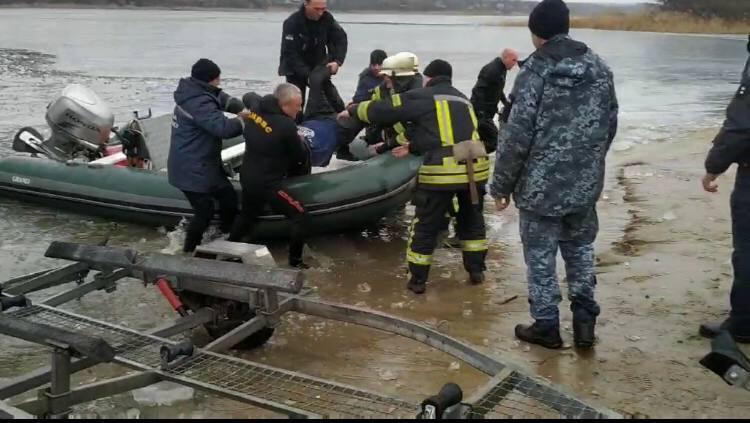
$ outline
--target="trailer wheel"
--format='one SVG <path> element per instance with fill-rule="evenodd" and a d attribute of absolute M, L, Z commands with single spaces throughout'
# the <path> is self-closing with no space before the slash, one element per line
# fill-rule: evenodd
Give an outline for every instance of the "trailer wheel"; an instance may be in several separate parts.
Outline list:
<path fill-rule="evenodd" d="M 205 324 L 204 327 L 212 339 L 217 339 L 233 330 L 237 327 L 255 317 L 255 311 L 250 309 L 249 305 L 235 301 L 220 299 L 193 293 L 183 292 L 180 297 L 188 307 L 193 310 L 198 310 L 205 307 L 209 307 L 215 310 L 219 317 L 217 322 L 213 323 Z M 257 349 L 265 344 L 273 335 L 275 330 L 272 328 L 264 328 L 245 339 L 233 347 L 234 349 L 247 350 Z"/>

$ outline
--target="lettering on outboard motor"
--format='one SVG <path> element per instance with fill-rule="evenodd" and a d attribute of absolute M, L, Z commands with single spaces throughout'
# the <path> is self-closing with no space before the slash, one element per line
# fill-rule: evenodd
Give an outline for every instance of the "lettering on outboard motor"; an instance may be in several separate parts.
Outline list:
<path fill-rule="evenodd" d="M 98 130 L 100 129 L 95 126 L 87 123 L 82 120 L 76 115 L 69 111 L 65 111 L 65 117 L 79 125 L 96 132 L 100 131 Z"/>
<path fill-rule="evenodd" d="M 26 185 L 30 185 L 31 183 L 31 179 L 29 178 L 22 177 L 16 176 L 12 176 L 11 180 L 13 183 Z"/>

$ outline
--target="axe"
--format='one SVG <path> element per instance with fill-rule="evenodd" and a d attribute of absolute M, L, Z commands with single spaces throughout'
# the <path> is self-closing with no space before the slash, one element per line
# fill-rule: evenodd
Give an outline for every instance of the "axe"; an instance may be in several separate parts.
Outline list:
<path fill-rule="evenodd" d="M 469 140 L 453 145 L 453 155 L 457 163 L 465 162 L 467 169 L 471 199 L 473 205 L 479 205 L 479 198 L 478 191 L 476 186 L 474 170 L 474 160 L 483 157 L 487 157 L 487 152 L 482 142 L 473 140 Z"/>

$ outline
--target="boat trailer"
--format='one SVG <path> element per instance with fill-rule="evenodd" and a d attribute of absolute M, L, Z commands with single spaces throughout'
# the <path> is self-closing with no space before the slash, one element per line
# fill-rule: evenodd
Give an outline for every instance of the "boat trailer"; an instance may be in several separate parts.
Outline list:
<path fill-rule="evenodd" d="M 174 256 L 108 246 L 53 242 L 44 256 L 73 262 L 65 266 L 12 279 L 0 285 L 0 334 L 52 348 L 52 364 L 0 385 L 0 417 L 68 418 L 73 406 L 141 388 L 166 380 L 296 418 L 410 418 L 433 419 L 453 418 L 472 419 L 495 418 L 621 418 L 616 412 L 590 406 L 541 378 L 534 377 L 463 342 L 421 324 L 376 311 L 318 300 L 304 293 L 302 272 L 275 267 L 266 247 L 218 241 L 199 248 L 196 257 Z M 237 345 L 257 347 L 270 338 L 286 313 L 292 312 L 363 326 L 413 339 L 461 360 L 487 375 L 488 383 L 466 398 L 459 386 L 448 382 L 438 394 L 417 403 L 331 381 L 222 354 Z M 157 286 L 180 316 L 174 323 L 146 333 L 66 311 L 57 307 L 95 291 L 116 292 L 118 280 L 131 277 Z M 101 363 L 116 363 L 138 373 L 71 388 L 70 375 Z M 203 325 L 215 339 L 200 349 L 185 339 L 191 330 Z M 73 282 L 74 287 L 32 304 L 26 295 Z M 38 390 L 38 398 L 9 404 L 8 399 L 50 384 L 48 388 Z"/>

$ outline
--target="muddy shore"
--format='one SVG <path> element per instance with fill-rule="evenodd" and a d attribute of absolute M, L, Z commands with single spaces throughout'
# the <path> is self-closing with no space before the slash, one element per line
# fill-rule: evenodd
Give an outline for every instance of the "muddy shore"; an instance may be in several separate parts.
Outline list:
<path fill-rule="evenodd" d="M 388 277 L 400 266 L 398 253 L 383 257 L 358 257 L 363 261 L 379 260 L 384 274 L 358 275 L 354 264 L 339 266 L 334 274 L 310 276 L 320 296 L 357 303 L 438 326 L 446 332 L 549 379 L 593 403 L 633 416 L 660 418 L 746 417 L 750 394 L 733 389 L 698 365 L 698 360 L 709 351 L 709 342 L 696 335 L 700 322 L 723 317 L 728 312 L 728 292 L 731 284 L 729 199 L 733 175 L 722 177 L 720 194 L 710 195 L 701 191 L 702 163 L 714 131 L 701 131 L 678 143 L 659 143 L 611 154 L 608 184 L 600 205 L 602 231 L 598 243 L 599 297 L 603 310 L 598 331 L 600 343 L 592 353 L 582 354 L 572 349 L 550 351 L 514 340 L 513 326 L 528 319 L 526 288 L 515 210 L 502 215 L 487 214 L 494 228 L 488 282 L 481 288 L 468 287 L 457 267 L 457 252 L 439 249 L 427 296 L 418 299 L 403 292 L 404 278 Z M 471 391 L 487 379 L 464 366 L 458 368 L 446 357 L 397 338 L 338 325 L 292 320 L 290 327 L 282 331 L 279 343 L 248 357 L 287 367 L 292 361 L 299 370 L 414 399 L 433 391 L 449 378 Z M 565 341 L 572 342 L 571 317 L 566 300 L 561 307 Z M 351 249 L 356 255 L 360 249 L 354 244 Z"/>

